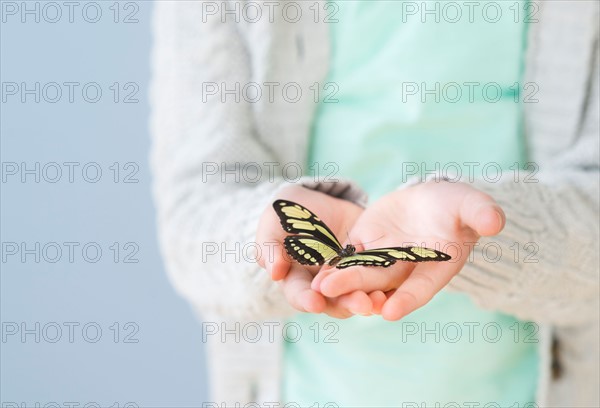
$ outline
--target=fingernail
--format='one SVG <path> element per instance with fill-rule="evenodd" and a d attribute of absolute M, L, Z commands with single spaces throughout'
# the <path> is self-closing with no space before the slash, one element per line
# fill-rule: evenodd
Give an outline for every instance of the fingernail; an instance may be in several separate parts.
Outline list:
<path fill-rule="evenodd" d="M 273 267 L 271 263 L 268 263 L 265 265 L 267 273 L 271 276 L 272 279 L 273 277 Z"/>
<path fill-rule="evenodd" d="M 504 222 L 504 218 L 502 214 L 498 211 L 496 211 L 496 215 L 498 222 L 499 227 L 503 227 Z"/>

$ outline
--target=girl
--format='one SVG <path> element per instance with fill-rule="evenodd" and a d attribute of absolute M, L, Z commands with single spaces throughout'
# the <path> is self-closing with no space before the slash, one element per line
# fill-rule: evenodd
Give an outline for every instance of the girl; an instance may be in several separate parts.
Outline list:
<path fill-rule="evenodd" d="M 598 406 L 598 292 L 598 3 L 585 1 L 524 3 L 481 2 L 481 10 L 498 9 L 498 15 L 450 14 L 444 2 L 351 2 L 162 2 L 156 8 L 153 89 L 153 163 L 161 243 L 168 270 L 177 289 L 196 307 L 206 321 L 232 322 L 289 319 L 305 332 L 335 322 L 339 342 L 281 342 L 281 336 L 262 336 L 258 343 L 211 336 L 208 348 L 214 402 L 229 404 L 294 402 L 302 406 L 442 406 L 452 403 L 462 406 Z M 408 242 L 454 249 L 452 262 L 412 265 L 400 262 L 389 268 L 354 267 L 343 270 L 307 268 L 284 257 L 279 245 L 285 237 L 271 203 L 280 198 L 300 203 L 318 215 L 339 237 L 366 248 L 398 246 Z M 443 327 L 499 327 L 500 337 L 481 331 L 455 341 Z M 230 253 L 257 246 L 258 265 Z M 455 167 L 448 181 L 434 174 L 425 180 L 422 173 Z M 333 163 L 336 175 L 324 178 L 324 163 Z M 298 180 L 288 171 L 299 166 L 306 175 Z M 494 96 L 476 89 L 499 90 Z M 406 336 L 416 326 L 420 336 Z M 493 167 L 495 176 L 479 170 Z M 418 177 L 406 184 L 408 172 Z M 499 256 L 486 252 L 495 247 Z"/>

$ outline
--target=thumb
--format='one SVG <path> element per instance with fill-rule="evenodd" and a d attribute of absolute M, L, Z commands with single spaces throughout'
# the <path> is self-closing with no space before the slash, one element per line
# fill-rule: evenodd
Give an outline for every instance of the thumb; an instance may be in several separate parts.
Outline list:
<path fill-rule="evenodd" d="M 501 232 L 504 227 L 506 220 L 505 213 L 492 197 L 487 194 L 480 191 L 473 191 L 465 196 L 461 204 L 460 211 L 460 215 L 462 224 L 472 229 L 480 236 L 492 236 Z"/>
<path fill-rule="evenodd" d="M 276 240 L 271 240 L 258 245 L 260 246 L 259 256 L 257 260 L 257 263 L 266 270 L 273 280 L 277 281 L 284 279 L 288 272 L 290 267 L 290 262 L 283 254 L 284 250 L 283 246 Z"/>

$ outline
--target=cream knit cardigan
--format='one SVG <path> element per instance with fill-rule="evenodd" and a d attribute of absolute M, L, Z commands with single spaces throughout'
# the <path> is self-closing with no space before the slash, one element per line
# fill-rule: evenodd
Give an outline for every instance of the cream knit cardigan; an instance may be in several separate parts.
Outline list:
<path fill-rule="evenodd" d="M 296 103 L 284 102 L 277 91 L 273 102 L 264 97 L 258 102 L 221 103 L 218 98 L 203 99 L 203 84 L 214 82 L 232 87 L 234 83 L 297 82 L 306 92 L 314 82 L 323 83 L 329 66 L 328 24 L 304 17 L 297 23 L 284 22 L 276 12 L 274 23 L 263 17 L 257 23 L 222 21 L 203 15 L 202 1 L 158 1 L 154 15 L 153 76 L 151 90 L 153 145 L 151 155 L 160 242 L 168 273 L 175 287 L 201 314 L 205 321 L 241 321 L 278 320 L 293 314 L 279 288 L 255 263 L 243 260 L 223 262 L 219 256 L 206 256 L 206 243 L 224 244 L 226 249 L 242 248 L 254 239 L 258 219 L 278 189 L 290 181 L 279 178 L 252 183 L 246 177 L 235 183 L 230 173 L 225 184 L 217 176 L 207 177 L 207 163 L 226 164 L 230 170 L 237 163 L 289 163 L 305 164 L 310 127 L 316 105 L 310 96 Z M 481 307 L 504 312 L 540 324 L 541 375 L 536 404 L 546 407 L 599 407 L 599 176 L 598 1 L 542 1 L 528 37 L 525 81 L 538 84 L 537 103 L 525 104 L 526 135 L 531 159 L 539 165 L 538 183 L 514 182 L 512 172 L 497 183 L 475 182 L 503 205 L 508 223 L 500 236 L 481 240 L 498 242 L 508 252 L 513 242 L 539 244 L 538 263 L 516 263 L 507 255 L 498 263 L 470 262 L 451 282 L 448 288 L 466 293 Z M 252 343 L 219 342 L 219 336 L 210 336 L 206 345 L 212 394 L 209 402 L 233 404 L 277 402 L 278 398 L 281 356 L 281 336 Z M 353 182 L 340 180 L 334 187 L 302 178 L 301 184 L 365 205 L 365 195 Z M 552 337 L 558 341 L 563 375 L 557 380 L 550 375 Z M 300 2 L 305 16 L 312 16 L 312 2 Z"/>

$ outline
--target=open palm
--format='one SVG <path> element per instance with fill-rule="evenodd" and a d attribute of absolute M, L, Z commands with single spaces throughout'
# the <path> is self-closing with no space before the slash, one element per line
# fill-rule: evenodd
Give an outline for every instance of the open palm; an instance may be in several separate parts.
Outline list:
<path fill-rule="evenodd" d="M 358 313 L 362 314 L 371 313 L 373 308 L 373 303 L 368 294 L 361 290 L 347 293 L 333 297 L 327 297 L 310 287 L 314 277 L 319 271 L 319 266 L 301 265 L 287 255 L 282 243 L 285 237 L 290 235 L 282 229 L 280 221 L 272 206 L 268 206 L 259 222 L 256 238 L 256 242 L 262 247 L 261 255 L 257 260 L 258 264 L 266 269 L 274 280 L 279 281 L 285 296 L 290 305 L 300 311 L 316 313 L 324 313 L 337 318 L 346 318 Z M 346 200 L 335 198 L 324 193 L 315 191 L 299 186 L 289 186 L 279 192 L 277 198 L 300 203 L 327 221 L 327 225 L 338 237 L 345 236 L 346 232 L 350 230 L 362 212 L 363 208 Z"/>
<path fill-rule="evenodd" d="M 387 320 L 397 320 L 426 304 L 437 293 L 461 270 L 468 258 L 470 250 L 479 237 L 494 235 L 501 231 L 505 221 L 503 212 L 491 197 L 466 184 L 445 182 L 429 182 L 390 193 L 368 207 L 356 221 L 349 233 L 350 241 L 357 247 L 357 251 L 375 248 L 405 246 L 423 246 L 444 251 L 453 257 L 450 261 L 417 263 L 398 262 L 388 268 L 356 266 L 341 270 L 325 265 L 312 282 L 312 288 L 327 297 L 336 297 L 360 291 L 370 294 L 374 304 L 374 313 L 381 313 Z"/>

